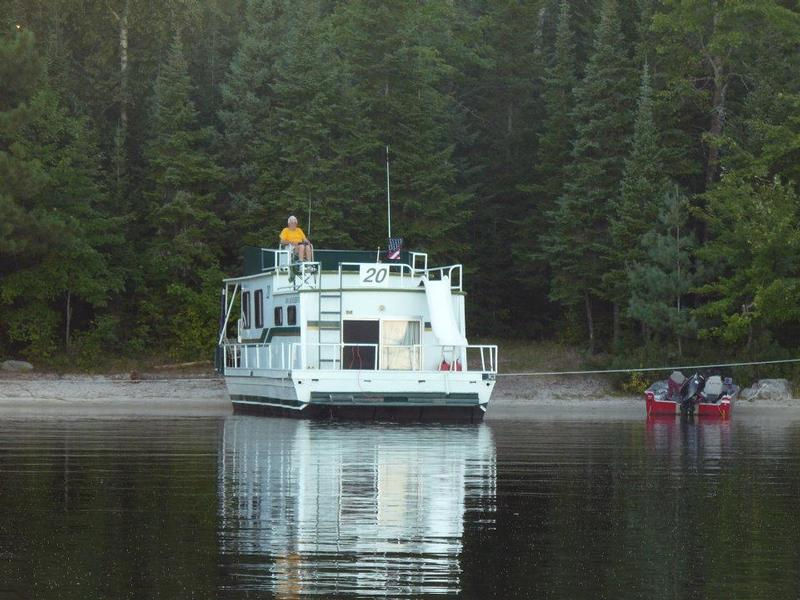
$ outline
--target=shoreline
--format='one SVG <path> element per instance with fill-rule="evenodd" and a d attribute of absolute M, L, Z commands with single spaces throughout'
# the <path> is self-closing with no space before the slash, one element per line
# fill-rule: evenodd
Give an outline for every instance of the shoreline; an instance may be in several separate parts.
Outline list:
<path fill-rule="evenodd" d="M 129 375 L 63 375 L 32 373 L 6 373 L 0 379 L 0 416 L 74 416 L 93 417 L 116 416 L 193 417 L 226 416 L 232 414 L 232 409 L 222 377 L 205 373 L 168 374 L 164 373 L 146 373 L 133 380 Z M 536 378 L 504 377 L 498 380 L 486 417 L 486 421 L 550 418 L 641 418 L 645 415 L 642 396 L 613 394 L 606 380 L 596 377 L 583 377 L 579 380 L 549 377 Z M 743 413 L 749 416 L 764 413 L 800 416 L 800 399 L 787 401 L 740 401 L 735 404 L 734 415 Z"/>

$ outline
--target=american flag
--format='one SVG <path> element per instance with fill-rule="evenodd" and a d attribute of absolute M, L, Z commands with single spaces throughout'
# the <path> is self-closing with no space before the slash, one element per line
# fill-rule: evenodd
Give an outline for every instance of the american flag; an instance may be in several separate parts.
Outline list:
<path fill-rule="evenodd" d="M 400 256 L 403 246 L 403 238 L 389 238 L 388 243 L 388 249 L 386 255 L 388 260 L 398 260 Z"/>

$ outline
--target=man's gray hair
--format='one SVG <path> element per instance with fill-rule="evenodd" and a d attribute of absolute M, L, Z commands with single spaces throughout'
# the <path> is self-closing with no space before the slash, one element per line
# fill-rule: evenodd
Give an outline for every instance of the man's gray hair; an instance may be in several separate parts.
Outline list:
<path fill-rule="evenodd" d="M 297 223 L 298 222 L 296 217 L 294 215 L 290 215 L 292 216 L 289 216 L 287 223 L 291 223 L 293 222 Z"/>

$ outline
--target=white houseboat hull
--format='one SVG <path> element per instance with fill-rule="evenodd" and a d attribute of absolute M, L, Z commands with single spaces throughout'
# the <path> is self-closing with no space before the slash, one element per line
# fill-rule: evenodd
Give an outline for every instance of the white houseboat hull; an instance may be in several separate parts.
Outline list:
<path fill-rule="evenodd" d="M 235 412 L 288 415 L 298 417 L 319 418 L 338 417 L 363 419 L 406 418 L 418 420 L 445 419 L 477 421 L 483 418 L 495 383 L 493 376 L 475 371 L 416 372 L 412 371 L 341 371 L 295 370 L 291 372 L 263 372 L 241 369 L 229 369 L 225 379 Z"/>

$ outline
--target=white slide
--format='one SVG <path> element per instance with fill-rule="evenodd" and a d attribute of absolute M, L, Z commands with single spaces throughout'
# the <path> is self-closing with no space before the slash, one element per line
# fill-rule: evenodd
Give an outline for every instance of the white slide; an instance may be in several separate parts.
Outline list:
<path fill-rule="evenodd" d="M 466 346 L 468 342 L 458 327 L 454 311 L 449 277 L 445 276 L 440 280 L 434 281 L 423 278 L 433 333 L 441 346 Z"/>

